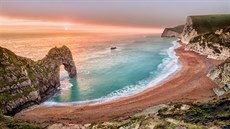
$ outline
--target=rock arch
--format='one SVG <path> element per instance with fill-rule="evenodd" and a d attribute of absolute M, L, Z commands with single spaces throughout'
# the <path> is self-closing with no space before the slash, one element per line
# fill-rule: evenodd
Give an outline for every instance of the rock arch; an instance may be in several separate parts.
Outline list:
<path fill-rule="evenodd" d="M 9 50 L 5 48 L 0 47 L 0 107 L 0 113 L 9 115 L 13 115 L 18 112 L 32 105 L 37 104 L 43 102 L 55 94 L 60 86 L 60 66 L 63 65 L 65 69 L 68 73 L 71 78 L 76 77 L 77 73 L 75 64 L 73 60 L 72 54 L 69 48 L 65 46 L 58 48 L 56 47 L 51 49 L 48 53 L 43 59 L 36 61 L 36 62 L 30 59 L 23 57 L 18 56 Z"/>

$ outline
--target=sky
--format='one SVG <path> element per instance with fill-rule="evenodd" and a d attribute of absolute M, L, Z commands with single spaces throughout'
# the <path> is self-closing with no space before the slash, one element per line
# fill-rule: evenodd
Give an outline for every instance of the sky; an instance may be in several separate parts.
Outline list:
<path fill-rule="evenodd" d="M 9 26 L 15 24 L 32 24 L 34 26 L 35 23 L 43 25 L 48 26 L 55 22 L 55 26 L 64 26 L 64 30 L 69 30 L 71 27 L 65 27 L 73 24 L 82 25 L 84 29 L 88 28 L 93 28 L 93 26 L 101 27 L 112 26 L 118 27 L 137 28 L 142 28 L 147 30 L 151 28 L 156 29 L 184 24 L 187 16 L 192 15 L 220 14 L 230 14 L 230 0 L 0 0 L 0 23 L 2 26 L 6 24 Z"/>

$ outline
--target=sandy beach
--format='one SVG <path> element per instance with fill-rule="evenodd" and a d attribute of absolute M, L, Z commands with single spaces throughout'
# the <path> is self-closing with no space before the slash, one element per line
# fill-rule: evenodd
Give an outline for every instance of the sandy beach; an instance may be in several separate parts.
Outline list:
<path fill-rule="evenodd" d="M 180 61 L 183 68 L 172 77 L 158 85 L 153 87 L 138 94 L 128 97 L 123 98 L 113 101 L 105 103 L 94 105 L 83 105 L 61 106 L 53 106 L 49 107 L 43 106 L 39 106 L 31 110 L 30 110 L 16 114 L 15 117 L 17 119 L 23 120 L 30 123 L 33 123 L 44 126 L 49 125 L 55 123 L 65 123 L 83 124 L 95 122 L 106 121 L 134 114 L 147 108 L 159 104 L 166 103 L 170 103 L 179 101 L 181 102 L 202 101 L 206 101 L 215 97 L 212 88 L 216 87 L 216 84 L 213 82 L 206 76 L 209 71 L 222 61 L 208 59 L 204 56 L 198 55 L 197 53 L 184 51 L 184 46 L 182 46 L 176 50 L 177 56 L 179 56 Z"/>

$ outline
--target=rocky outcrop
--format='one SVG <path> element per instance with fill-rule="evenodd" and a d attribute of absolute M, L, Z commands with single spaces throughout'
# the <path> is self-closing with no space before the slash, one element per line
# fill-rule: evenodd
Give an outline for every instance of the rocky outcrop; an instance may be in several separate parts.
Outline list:
<path fill-rule="evenodd" d="M 162 34 L 162 37 L 173 37 L 175 36 L 181 39 L 181 42 L 186 44 L 185 50 L 189 51 L 193 51 L 203 55 L 205 55 L 209 58 L 217 59 L 220 60 L 224 60 L 230 57 L 230 14 L 227 14 L 223 15 L 208 15 L 192 16 L 188 16 L 187 19 L 186 23 L 184 27 L 182 25 L 174 28 L 166 28 Z M 180 34 L 181 29 L 183 28 L 183 32 Z"/>
<path fill-rule="evenodd" d="M 23 109 L 35 104 L 38 104 L 46 100 L 57 92 L 58 88 L 60 85 L 60 65 L 64 65 L 65 70 L 68 72 L 70 77 L 76 77 L 76 68 L 72 56 L 71 52 L 68 47 L 64 46 L 60 48 L 55 47 L 51 49 L 48 53 L 45 58 L 36 62 L 30 59 L 23 57 L 18 56 L 9 50 L 5 48 L 0 47 L 0 113 L 9 115 L 13 115 Z"/>
<path fill-rule="evenodd" d="M 203 55 L 207 55 L 209 59 L 210 58 L 221 60 L 224 60 L 230 57 L 230 26 L 226 26 L 221 29 L 214 31 L 216 32 L 211 32 L 204 34 L 199 35 L 190 39 L 189 43 L 186 45 L 185 50 L 193 51 L 199 53 Z"/>
<path fill-rule="evenodd" d="M 224 14 L 226 15 L 208 15 L 192 16 L 188 16 L 186 22 L 184 29 L 182 33 L 182 36 L 181 41 L 186 44 L 188 44 L 192 38 L 197 37 L 197 36 L 212 32 L 216 32 L 215 31 L 220 29 L 226 26 L 230 26 L 230 15 L 228 14 Z"/>
<path fill-rule="evenodd" d="M 186 23 L 185 27 L 183 31 L 181 41 L 186 44 L 185 49 L 185 50 L 192 51 L 196 52 L 200 54 L 205 55 L 209 58 L 211 58 L 221 60 L 226 60 L 225 62 L 218 66 L 207 75 L 220 87 L 218 88 L 214 88 L 213 90 L 217 96 L 221 96 L 222 95 L 227 91 L 229 90 L 230 86 L 229 81 L 230 83 L 230 65 L 229 61 L 230 53 L 230 15 L 228 14 L 226 15 L 216 15 L 194 16 L 189 16 Z"/>
<path fill-rule="evenodd" d="M 181 36 L 182 31 L 183 33 L 184 25 L 180 25 L 178 26 L 177 26 L 173 28 L 165 28 L 161 36 L 162 37 L 176 37 L 180 38 Z"/>
<path fill-rule="evenodd" d="M 218 88 L 213 89 L 215 93 L 219 96 L 224 94 L 224 92 L 228 90 L 230 87 L 230 65 L 229 61 L 230 53 L 230 14 L 226 14 L 224 15 L 208 15 L 192 16 L 188 16 L 187 19 L 185 26 L 181 35 L 181 42 L 186 44 L 185 49 L 185 50 L 189 51 L 193 51 L 202 55 L 206 55 L 209 59 L 210 58 L 226 61 L 217 67 L 207 75 L 220 87 Z"/>
<path fill-rule="evenodd" d="M 219 65 L 208 74 L 208 75 L 220 88 L 223 87 L 230 82 L 230 59 L 227 59 L 227 60 Z"/>

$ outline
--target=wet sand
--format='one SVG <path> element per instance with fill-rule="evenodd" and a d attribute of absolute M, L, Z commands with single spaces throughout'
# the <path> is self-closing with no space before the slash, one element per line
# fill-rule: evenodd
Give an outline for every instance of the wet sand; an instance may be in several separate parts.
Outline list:
<path fill-rule="evenodd" d="M 172 77 L 158 85 L 153 87 L 138 94 L 128 97 L 123 98 L 109 102 L 95 105 L 82 105 L 60 106 L 53 106 L 49 107 L 45 106 L 40 106 L 30 110 L 16 114 L 15 117 L 17 119 L 23 120 L 28 122 L 44 126 L 50 125 L 56 123 L 62 123 L 66 124 L 70 123 L 75 124 L 83 124 L 90 123 L 94 122 L 107 121 L 134 114 L 154 105 L 171 103 L 180 101 L 180 102 L 205 101 L 209 100 L 215 97 L 215 96 L 212 90 L 217 85 L 206 76 L 208 72 L 218 64 L 220 63 L 220 61 L 212 60 L 193 52 L 184 51 L 184 46 L 182 46 L 176 50 L 177 56 L 179 56 L 180 61 L 183 68 Z"/>

